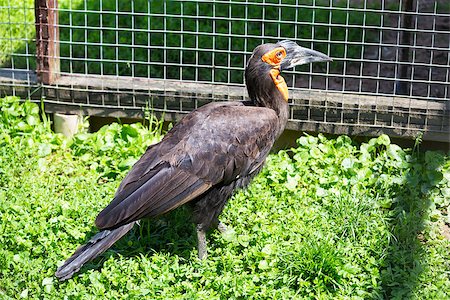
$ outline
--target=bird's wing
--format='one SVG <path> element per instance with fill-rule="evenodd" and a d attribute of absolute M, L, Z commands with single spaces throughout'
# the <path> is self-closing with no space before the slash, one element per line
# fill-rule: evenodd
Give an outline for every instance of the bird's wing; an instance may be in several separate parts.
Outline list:
<path fill-rule="evenodd" d="M 173 209 L 193 199 L 208 190 L 212 185 L 179 168 L 174 167 L 166 162 L 158 165 L 138 181 L 136 185 L 131 188 L 126 188 L 116 195 L 112 202 L 103 210 L 99 214 L 95 222 L 98 228 L 102 229 L 113 228 L 138 220 L 146 216 L 157 216 Z"/>
<path fill-rule="evenodd" d="M 116 193 L 117 196 L 120 192 L 127 187 L 138 186 L 142 184 L 140 180 L 143 177 L 160 163 L 162 162 L 161 158 L 173 152 L 173 148 L 175 147 L 193 131 L 200 124 L 202 124 L 209 114 L 216 109 L 226 106 L 241 106 L 241 102 L 217 102 L 213 103 L 210 103 L 187 115 L 168 132 L 160 143 L 149 146 L 145 153 L 143 155 L 135 164 L 122 181 Z"/>
<path fill-rule="evenodd" d="M 273 144 L 276 134 L 272 131 L 278 119 L 274 111 L 266 108 L 246 107 L 239 103 L 223 103 L 207 105 L 195 111 L 184 118 L 170 131 L 160 143 L 150 147 L 128 174 L 120 186 L 113 200 L 97 217 L 96 224 L 100 229 L 113 228 L 139 219 L 145 216 L 156 216 L 171 210 L 201 195 L 214 185 L 223 182 L 230 182 L 241 176 L 245 176 L 257 169 L 263 162 Z"/>

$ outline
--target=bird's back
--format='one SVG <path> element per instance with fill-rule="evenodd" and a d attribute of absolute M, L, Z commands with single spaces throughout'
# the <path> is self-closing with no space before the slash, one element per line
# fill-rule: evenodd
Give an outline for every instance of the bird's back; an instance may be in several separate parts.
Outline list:
<path fill-rule="evenodd" d="M 194 111 L 185 117 L 175 126 L 171 129 L 160 143 L 150 146 L 142 157 L 133 167 L 121 184 L 112 202 L 99 214 L 96 223 L 99 228 L 111 228 L 135 221 L 144 216 L 155 216 L 173 209 L 200 196 L 218 184 L 229 184 L 260 169 L 276 138 L 277 115 L 271 109 L 252 106 L 246 106 L 240 102 L 219 102 L 206 105 Z"/>

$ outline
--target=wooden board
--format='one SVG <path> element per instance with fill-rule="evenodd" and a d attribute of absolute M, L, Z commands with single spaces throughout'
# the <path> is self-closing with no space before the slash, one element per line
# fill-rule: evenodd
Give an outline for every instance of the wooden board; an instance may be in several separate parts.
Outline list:
<path fill-rule="evenodd" d="M 320 132 L 338 134 L 376 136 L 385 133 L 393 137 L 414 138 L 422 131 L 424 140 L 450 142 L 450 101 L 437 101 L 394 96 L 373 96 L 326 91 L 296 90 L 291 91 L 290 118 L 287 128 L 294 130 Z M 43 93 L 54 111 L 81 111 L 88 115 L 119 117 L 132 117 L 141 118 L 145 109 L 151 110 L 169 121 L 176 121 L 190 111 L 211 101 L 237 101 L 246 99 L 246 87 L 216 84 L 127 77 L 70 75 L 61 77 L 52 85 L 45 85 Z"/>

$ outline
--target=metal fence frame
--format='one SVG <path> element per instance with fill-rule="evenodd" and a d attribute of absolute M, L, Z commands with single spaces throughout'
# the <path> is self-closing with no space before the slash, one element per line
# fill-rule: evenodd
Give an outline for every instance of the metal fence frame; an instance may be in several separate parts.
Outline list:
<path fill-rule="evenodd" d="M 119 0 L 112 1 L 102 0 L 96 4 L 83 0 L 67 0 L 65 6 L 58 7 L 58 0 L 35 0 L 35 9 L 35 22 L 25 21 L 35 24 L 35 51 L 27 42 L 24 54 L 11 51 L 9 67 L 0 68 L 0 92 L 39 100 L 44 97 L 47 111 L 75 113 L 81 111 L 89 115 L 124 117 L 142 117 L 144 108 L 148 108 L 172 121 L 179 119 L 182 115 L 209 101 L 242 100 L 247 96 L 242 80 L 244 67 L 254 45 L 286 38 L 292 39 L 307 47 L 318 48 L 333 57 L 339 66 L 337 70 L 331 65 L 302 67 L 285 75 L 291 89 L 290 118 L 287 129 L 370 136 L 386 133 L 395 137 L 413 138 L 422 131 L 424 140 L 450 141 L 450 28 L 445 27 L 446 20 L 450 22 L 450 5 L 446 5 L 444 0 L 382 0 L 374 6 L 367 0 L 334 1 L 330 0 L 290 1 L 147 1 L 147 8 L 136 7 L 137 0 L 130 1 L 125 11 L 121 11 Z M 20 57 L 26 57 L 26 66 L 21 68 L 14 66 Z M 0 21 L 1 26 L 15 24 L 10 20 Z M 108 48 L 114 49 L 112 58 L 104 51 Z M 178 38 L 180 43 L 170 43 L 173 36 Z M 11 14 L 15 8 L 8 6 L 0 9 L 9 9 Z M 152 62 L 155 52 L 161 57 Z M 73 7 L 73 2 L 82 3 L 80 7 Z M 311 32 L 301 33 L 302 28 L 307 28 Z M 160 3 L 161 7 L 151 7 L 156 2 Z M 65 22 L 58 19 L 61 15 L 65 16 Z M 319 32 L 325 33 L 325 38 L 320 38 Z M 291 32 L 294 36 L 286 36 L 285 32 Z M 356 31 L 358 38 L 350 38 Z M 334 20 L 336 15 L 345 19 Z M 355 16 L 361 24 L 351 19 Z M 148 56 L 146 61 L 138 56 Z M 339 57 L 332 54 L 339 50 Z M 99 68 L 92 71 L 91 65 Z M 36 63 L 32 62 L 36 54 Z"/>

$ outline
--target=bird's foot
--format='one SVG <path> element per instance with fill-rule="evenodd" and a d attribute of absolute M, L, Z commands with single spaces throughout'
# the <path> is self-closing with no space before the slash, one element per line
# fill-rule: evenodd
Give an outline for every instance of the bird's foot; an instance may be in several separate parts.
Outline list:
<path fill-rule="evenodd" d="M 226 241 L 230 241 L 234 240 L 236 236 L 233 228 L 229 226 L 227 226 L 221 222 L 219 221 L 217 228 L 220 232 L 222 236 Z"/>
<path fill-rule="evenodd" d="M 226 234 L 227 232 L 228 231 L 229 231 L 228 227 L 220 221 L 219 222 L 217 228 L 222 234 Z"/>

